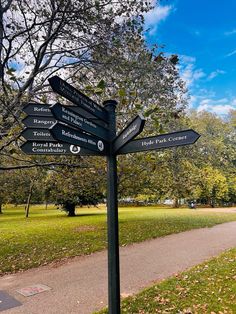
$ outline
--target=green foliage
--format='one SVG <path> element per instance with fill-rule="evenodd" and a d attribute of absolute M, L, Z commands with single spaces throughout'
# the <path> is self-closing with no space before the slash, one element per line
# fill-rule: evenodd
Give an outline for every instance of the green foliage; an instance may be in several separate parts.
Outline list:
<path fill-rule="evenodd" d="M 179 57 L 175 56 L 166 57 L 161 51 L 161 47 L 150 49 L 146 46 L 142 35 L 126 28 L 117 41 L 113 41 L 104 49 L 99 49 L 94 50 L 93 59 L 102 61 L 95 66 L 92 80 L 88 69 L 87 74 L 88 81 L 93 82 L 94 89 L 90 89 L 92 97 L 99 83 L 104 80 L 107 84 L 102 84 L 103 91 L 98 100 L 115 99 L 118 101 L 117 115 L 118 125 L 118 129 L 124 127 L 128 120 L 134 117 L 135 114 L 141 112 L 149 119 L 145 129 L 150 133 L 153 133 L 155 124 L 160 126 L 178 115 L 186 107 L 186 90 L 183 82 L 179 77 L 177 65 Z M 157 127 L 155 131 L 160 131 Z"/>
<path fill-rule="evenodd" d="M 34 185 L 32 197 L 32 203 L 36 203 L 43 202 L 43 184 L 42 180 L 44 175 L 44 171 L 37 169 L 32 169 L 22 170 L 20 169 L 9 172 L 8 173 L 3 171 L 0 174 L 0 197 L 2 204 L 12 203 L 16 205 L 21 204 L 26 202 L 30 189 L 32 182 Z"/>
<path fill-rule="evenodd" d="M 220 173 L 219 169 L 214 169 L 210 166 L 208 166 L 201 169 L 200 175 L 199 186 L 201 187 L 201 191 L 199 197 L 197 198 L 200 198 L 207 199 L 209 204 L 213 205 L 218 201 L 222 199 L 226 199 L 228 194 L 228 187 L 226 177 Z"/>
<path fill-rule="evenodd" d="M 148 152 L 119 157 L 119 189 L 121 198 L 129 196 L 134 198 L 139 194 L 144 194 L 147 196 L 155 195 L 157 199 L 161 199 L 170 198 L 175 200 L 175 206 L 178 206 L 180 199 L 189 200 L 197 200 L 206 204 L 213 205 L 235 202 L 235 190 L 234 179 L 236 176 L 236 170 L 234 162 L 236 159 L 235 130 L 229 122 L 209 112 L 202 112 L 198 113 L 193 111 L 188 115 L 176 120 L 172 120 L 165 126 L 166 132 L 170 131 L 192 128 L 202 136 L 194 145 L 169 149 L 153 152 Z"/>
<path fill-rule="evenodd" d="M 96 73 L 98 64 L 105 68 L 108 61 L 105 57 L 107 50 L 116 47 L 122 54 L 126 48 L 124 41 L 124 36 L 131 38 L 142 32 L 144 21 L 143 14 L 151 9 L 151 1 L 109 1 L 101 0 L 97 1 L 87 0 L 55 1 L 49 2 L 45 0 L 35 2 L 23 1 L 2 1 L 0 13 L 0 20 L 5 22 L 1 24 L 0 37 L 4 45 L 0 45 L 0 75 L 1 79 L 0 94 L 0 146 L 1 154 L 10 156 L 6 164 L 11 166 L 20 165 L 29 165 L 28 161 L 38 164 L 38 160 L 47 160 L 46 157 L 29 158 L 23 155 L 12 160 L 13 148 L 19 153 L 19 146 L 23 140 L 19 137 L 22 126 L 20 122 L 23 116 L 22 112 L 23 102 L 34 101 L 48 103 L 62 98 L 54 94 L 48 84 L 48 78 L 52 75 L 58 74 L 71 83 L 71 77 L 77 85 L 82 82 L 80 89 L 87 85 L 91 93 L 95 94 L 101 103 L 107 83 L 106 76 L 97 77 Z M 104 58 L 96 58 L 98 49 L 103 51 Z M 97 81 L 94 85 L 94 76 Z M 63 104 L 67 101 L 63 98 Z"/>
<path fill-rule="evenodd" d="M 102 163 L 97 164 L 94 158 L 94 168 L 68 168 L 70 167 L 61 168 L 60 171 L 54 172 L 49 172 L 46 181 L 49 197 L 56 205 L 61 205 L 62 209 L 68 212 L 70 216 L 74 216 L 75 206 L 78 205 L 96 205 L 104 199 L 105 181 L 106 177 L 104 171 L 101 171 Z M 99 176 L 95 175 L 98 170 Z"/>

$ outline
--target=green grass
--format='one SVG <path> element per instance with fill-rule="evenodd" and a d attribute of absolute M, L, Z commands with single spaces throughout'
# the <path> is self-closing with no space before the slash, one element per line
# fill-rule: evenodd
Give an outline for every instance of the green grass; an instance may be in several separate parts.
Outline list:
<path fill-rule="evenodd" d="M 169 314 L 226 314 L 236 314 L 236 249 L 233 249 L 207 262 L 195 267 L 188 271 L 164 281 L 150 288 L 146 289 L 138 295 L 125 299 L 122 303 L 122 308 L 121 313 L 134 314 L 152 314 L 156 313 Z M 100 314 L 108 313 L 106 309 L 100 312 Z"/>
<path fill-rule="evenodd" d="M 43 206 L 32 206 L 29 219 L 25 219 L 23 207 L 18 206 L 5 209 L 3 215 L 0 215 L 0 274 L 22 270 L 46 264 L 55 260 L 91 253 L 106 248 L 107 244 L 106 229 L 106 212 L 105 207 L 98 208 L 86 208 L 78 209 L 78 216 L 69 218 L 64 213 L 59 211 L 52 206 L 46 211 Z M 219 223 L 236 220 L 236 214 L 208 213 L 204 213 L 197 210 L 183 209 L 170 209 L 155 207 L 125 207 L 119 209 L 120 231 L 120 244 L 124 245 L 187 230 L 195 228 L 209 227 Z"/>

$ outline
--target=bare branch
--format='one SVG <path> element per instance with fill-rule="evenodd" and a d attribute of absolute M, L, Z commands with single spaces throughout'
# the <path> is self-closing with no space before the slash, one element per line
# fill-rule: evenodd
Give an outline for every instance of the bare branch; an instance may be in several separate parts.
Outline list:
<path fill-rule="evenodd" d="M 19 169 L 27 169 L 39 167 L 45 168 L 56 167 L 61 167 L 61 166 L 69 168 L 93 168 L 95 167 L 91 167 L 79 164 L 68 164 L 66 161 L 65 163 L 61 162 L 50 162 L 48 163 L 37 163 L 30 165 L 22 165 L 3 167 L 5 166 L 0 166 L 0 171 L 7 171 Z"/>

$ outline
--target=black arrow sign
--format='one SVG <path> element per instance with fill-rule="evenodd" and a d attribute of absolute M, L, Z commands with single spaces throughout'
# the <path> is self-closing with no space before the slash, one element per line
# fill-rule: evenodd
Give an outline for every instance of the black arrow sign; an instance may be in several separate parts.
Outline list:
<path fill-rule="evenodd" d="M 137 135 L 141 133 L 143 129 L 145 124 L 145 120 L 143 116 L 140 113 L 138 116 L 129 123 L 125 129 L 120 132 L 120 133 L 116 138 L 113 145 L 113 151 L 116 152 L 119 150 L 127 143 L 137 136 Z"/>
<path fill-rule="evenodd" d="M 31 116 L 52 116 L 50 108 L 50 105 L 46 104 L 32 103 L 27 103 L 23 108 L 22 110 L 26 113 Z"/>
<path fill-rule="evenodd" d="M 22 110 L 30 116 L 44 116 L 53 117 L 53 116 L 50 109 L 51 105 L 47 104 L 31 103 L 27 103 L 23 108 Z M 71 109 L 77 113 L 81 115 L 85 118 L 93 121 L 97 124 L 105 128 L 107 128 L 107 123 L 106 123 L 93 115 L 85 110 L 79 107 L 74 105 L 75 106 L 64 106 Z"/>
<path fill-rule="evenodd" d="M 200 136 L 198 133 L 191 129 L 187 130 L 160 135 L 151 137 L 149 137 L 132 141 L 123 147 L 119 152 L 119 154 L 122 154 L 138 152 L 168 148 L 178 146 L 190 145 L 196 142 Z"/>
<path fill-rule="evenodd" d="M 60 121 L 68 124 L 75 128 L 77 128 L 88 133 L 90 133 L 96 136 L 105 140 L 108 140 L 109 137 L 108 130 L 87 119 L 80 115 L 70 108 L 63 106 L 58 103 L 54 104 L 56 105 L 51 106 L 51 111 L 56 119 Z"/>
<path fill-rule="evenodd" d="M 32 128 L 49 128 L 56 123 L 56 119 L 52 117 L 38 116 L 28 116 L 22 120 L 23 124 L 27 127 Z"/>
<path fill-rule="evenodd" d="M 99 118 L 105 121 L 108 121 L 108 113 L 105 108 L 102 107 L 96 103 L 91 99 L 87 96 L 82 93 L 71 85 L 57 76 L 55 76 L 51 78 L 50 77 L 49 82 L 53 90 L 70 101 L 86 110 L 94 115 Z"/>
<path fill-rule="evenodd" d="M 38 141 L 55 141 L 49 130 L 50 129 L 46 129 L 38 128 L 40 129 L 30 128 L 26 128 L 21 132 L 21 136 L 22 136 L 27 140 Z"/>
<path fill-rule="evenodd" d="M 55 139 L 59 141 L 70 143 L 74 145 L 80 146 L 87 149 L 96 151 L 97 152 L 102 152 L 102 153 L 107 151 L 107 144 L 103 141 L 96 138 L 83 133 L 69 127 L 63 125 L 59 123 L 56 123 L 51 129 L 50 127 L 50 131 Z"/>
<path fill-rule="evenodd" d="M 25 153 L 31 155 L 77 155 L 86 156 L 103 155 L 103 153 L 101 153 L 82 148 L 78 146 L 67 144 L 69 143 L 63 143 L 48 141 L 49 142 L 39 141 L 28 141 L 21 145 L 21 150 Z"/>

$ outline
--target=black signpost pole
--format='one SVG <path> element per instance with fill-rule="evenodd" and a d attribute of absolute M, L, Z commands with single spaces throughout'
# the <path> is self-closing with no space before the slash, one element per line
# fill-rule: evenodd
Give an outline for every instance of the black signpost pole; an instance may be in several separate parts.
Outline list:
<path fill-rule="evenodd" d="M 100 155 L 107 156 L 107 217 L 108 239 L 108 304 L 109 314 L 120 314 L 120 280 L 119 257 L 119 236 L 117 182 L 117 155 L 146 151 L 162 149 L 193 144 L 197 141 L 200 135 L 192 129 L 179 131 L 160 135 L 133 140 L 138 135 L 142 132 L 146 120 L 140 115 L 135 117 L 117 137 L 116 132 L 116 108 L 117 102 L 114 100 L 108 100 L 103 103 L 104 107 L 100 106 L 91 99 L 57 76 L 48 79 L 53 89 L 53 90 L 76 105 L 78 107 L 64 107 L 59 104 L 52 106 L 33 103 L 26 104 L 23 111 L 29 115 L 23 121 L 26 127 L 21 136 L 28 141 L 21 146 L 22 150 L 27 154 L 62 155 L 71 155 L 76 154 L 84 156 Z M 91 121 L 95 116 L 96 122 Z M 53 111 L 55 118 L 51 115 Z M 64 122 L 60 124 L 57 120 Z"/>
<path fill-rule="evenodd" d="M 119 241 L 118 210 L 117 187 L 117 165 L 116 154 L 113 153 L 112 145 L 110 145 L 110 150 L 107 155 L 107 180 L 108 184 L 107 189 L 107 213 L 108 235 L 108 285 L 109 289 L 108 294 L 108 302 L 109 314 L 120 314 L 120 281 L 119 258 Z M 110 140 L 113 140 L 116 136 L 116 118 L 115 111 L 117 102 L 113 100 L 104 101 L 104 105 L 109 114 Z"/>

